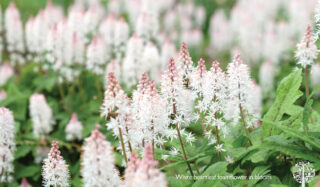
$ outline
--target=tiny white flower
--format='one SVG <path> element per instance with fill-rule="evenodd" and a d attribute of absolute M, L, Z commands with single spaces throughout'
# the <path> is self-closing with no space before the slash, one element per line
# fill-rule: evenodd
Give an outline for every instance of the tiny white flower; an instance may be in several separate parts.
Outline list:
<path fill-rule="evenodd" d="M 217 141 L 215 137 L 212 137 L 209 139 L 209 143 L 207 144 L 211 145 L 216 144 Z"/>
<path fill-rule="evenodd" d="M 168 155 L 162 155 L 161 158 L 163 160 L 168 160 L 166 159 L 170 156 Z"/>
<path fill-rule="evenodd" d="M 207 130 L 205 133 L 205 137 L 209 137 L 208 138 L 212 137 L 212 130 L 210 129 L 211 130 Z"/>
<path fill-rule="evenodd" d="M 223 149 L 223 144 L 219 144 L 215 146 L 215 148 L 217 151 L 218 152 L 224 152 L 227 150 Z"/>
<path fill-rule="evenodd" d="M 234 162 L 234 158 L 228 155 L 225 157 L 225 158 L 228 163 L 233 163 Z"/>
<path fill-rule="evenodd" d="M 192 142 L 194 142 L 196 140 L 193 134 L 192 133 L 188 133 L 186 137 L 186 142 L 190 143 L 192 146 Z"/>
<path fill-rule="evenodd" d="M 176 156 L 180 153 L 179 152 L 175 147 L 172 147 L 170 151 L 170 153 L 172 156 Z"/>

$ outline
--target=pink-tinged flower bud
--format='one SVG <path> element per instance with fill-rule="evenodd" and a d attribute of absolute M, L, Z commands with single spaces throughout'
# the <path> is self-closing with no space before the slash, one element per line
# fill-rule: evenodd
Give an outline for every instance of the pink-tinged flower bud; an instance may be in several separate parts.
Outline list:
<path fill-rule="evenodd" d="M 128 167 L 126 168 L 124 177 L 125 179 L 124 184 L 125 182 L 124 186 L 129 185 L 130 185 L 129 182 L 134 180 L 135 176 L 135 174 L 139 166 L 139 162 L 141 162 L 141 159 L 140 161 L 138 154 L 136 152 L 132 152 L 134 153 L 131 153 L 130 159 L 128 163 Z"/>
<path fill-rule="evenodd" d="M 106 66 L 106 70 L 105 72 L 107 76 L 105 76 L 105 83 L 108 83 L 108 77 L 109 73 L 114 73 L 115 77 L 118 79 L 120 79 L 121 73 L 121 68 L 118 61 L 114 59 Z M 106 84 L 105 84 L 105 88 L 106 90 L 108 85 Z"/>
<path fill-rule="evenodd" d="M 181 45 L 181 46 L 177 62 L 177 66 L 180 71 L 179 70 L 180 77 L 181 75 L 184 80 L 184 83 L 187 84 L 190 78 L 190 76 L 193 70 L 193 62 L 190 55 L 188 50 L 187 45 L 184 41 Z"/>
<path fill-rule="evenodd" d="M 4 85 L 8 80 L 9 79 L 14 75 L 14 70 L 8 62 L 6 62 L 0 66 L 0 86 Z"/>
<path fill-rule="evenodd" d="M 12 178 L 11 173 L 13 173 L 14 169 L 13 163 L 14 159 L 14 152 L 16 147 L 15 142 L 14 120 L 14 118 L 12 112 L 6 108 L 2 107 L 0 107 L 0 130 L 1 128 L 0 135 L 0 145 L 1 149 L 0 154 L 0 183 L 6 183 L 12 181 Z"/>
<path fill-rule="evenodd" d="M 143 73 L 139 82 L 138 87 L 137 85 L 138 91 L 139 93 L 144 94 L 148 87 L 149 86 L 148 77 L 147 73 Z"/>
<path fill-rule="evenodd" d="M 77 140 L 81 140 L 82 138 L 82 131 L 83 127 L 82 123 L 78 120 L 77 115 L 76 113 L 73 113 L 71 119 L 67 125 L 65 130 L 66 134 L 66 139 L 70 141 L 77 139 Z"/>
<path fill-rule="evenodd" d="M 6 91 L 4 90 L 0 90 L 0 102 L 6 99 L 7 95 Z"/>
<path fill-rule="evenodd" d="M 315 59 L 317 59 L 319 51 L 317 48 L 316 44 L 315 46 L 315 42 L 313 39 L 313 35 L 312 30 L 310 25 L 308 25 L 306 32 L 302 40 L 298 45 L 297 43 L 297 48 L 295 56 L 297 59 L 299 64 L 304 68 L 305 68 L 309 65 L 312 65 Z"/>
<path fill-rule="evenodd" d="M 101 116 L 106 117 L 110 117 L 111 113 L 118 109 L 123 103 L 122 104 L 122 100 L 125 96 L 125 95 L 124 91 L 121 88 L 114 74 L 115 73 L 110 72 L 108 76 L 108 85 L 107 89 L 104 94 L 104 100 L 101 109 Z"/>
<path fill-rule="evenodd" d="M 48 104 L 47 103 L 45 96 L 41 94 L 35 93 L 30 98 L 29 104 L 30 116 L 32 120 L 33 124 L 33 134 L 37 137 L 48 135 L 52 130 L 54 122 L 53 119 L 53 114 L 52 110 Z"/>
<path fill-rule="evenodd" d="M 32 187 L 28 182 L 26 178 L 23 178 L 21 182 L 20 187 Z"/>
<path fill-rule="evenodd" d="M 83 148 L 82 158 L 81 165 L 82 165 L 81 170 L 81 174 L 83 178 L 83 182 L 85 187 L 98 186 L 106 186 L 115 187 L 120 186 L 120 181 L 119 174 L 114 165 L 114 156 L 112 152 L 112 148 L 110 143 L 104 139 L 106 138 L 97 128 L 91 132 L 91 136 L 85 139 L 85 142 Z"/>
<path fill-rule="evenodd" d="M 68 166 L 65 161 L 61 155 L 58 144 L 55 140 L 52 144 L 52 145 L 51 149 L 48 155 L 48 158 L 43 161 L 42 172 L 43 181 L 43 185 L 46 187 L 57 186 L 61 186 L 66 187 L 70 186 L 69 182 L 70 178 Z"/>
<path fill-rule="evenodd" d="M 126 187 L 147 186 L 164 187 L 168 185 L 167 184 L 165 176 L 157 167 L 156 169 L 157 162 L 154 158 L 151 146 L 149 145 L 145 147 L 143 159 L 141 161 L 134 152 L 132 155 L 128 166 L 128 167 L 125 172 L 125 177 L 124 186 Z"/>

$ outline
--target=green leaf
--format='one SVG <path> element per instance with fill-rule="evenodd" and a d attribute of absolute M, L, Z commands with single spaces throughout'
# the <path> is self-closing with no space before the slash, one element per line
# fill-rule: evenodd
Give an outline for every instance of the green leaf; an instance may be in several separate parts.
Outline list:
<path fill-rule="evenodd" d="M 248 183 L 250 185 L 248 186 L 253 186 L 259 182 L 261 180 L 263 180 L 262 177 L 266 177 L 266 178 L 270 177 L 271 179 L 271 176 L 267 176 L 267 174 L 270 172 L 269 167 L 271 166 L 259 166 L 255 167 L 249 178 L 250 179 Z M 264 180 L 266 180 L 265 178 Z"/>
<path fill-rule="evenodd" d="M 15 159 L 17 159 L 25 156 L 30 152 L 32 151 L 32 147 L 30 146 L 25 145 L 23 146 L 18 146 L 16 151 L 15 154 Z"/>
<path fill-rule="evenodd" d="M 200 153 L 193 157 L 189 158 L 188 159 L 189 162 L 192 162 L 200 158 L 202 158 L 208 155 L 209 154 L 211 154 L 212 156 L 213 152 L 214 151 L 208 151 Z M 167 168 L 176 166 L 182 164 L 183 164 L 187 161 L 184 160 L 180 160 L 182 161 L 177 161 L 167 165 L 159 169 L 163 170 Z"/>
<path fill-rule="evenodd" d="M 41 166 L 39 165 L 35 165 L 27 166 L 19 165 L 18 168 L 15 169 L 15 174 L 16 178 L 31 177 L 37 174 L 37 173 L 41 173 Z"/>
<path fill-rule="evenodd" d="M 301 84 L 302 78 L 301 74 L 302 70 L 300 69 L 298 70 L 293 72 L 286 77 L 281 81 L 279 86 L 277 90 L 277 95 L 275 101 L 266 114 L 263 119 L 268 121 L 275 122 L 280 121 L 285 113 L 289 113 L 290 108 L 294 106 L 294 102 L 300 97 L 302 96 L 302 92 L 299 89 Z M 265 121 L 263 122 L 263 126 L 262 137 L 264 138 L 271 135 L 276 134 L 277 134 L 277 132 L 273 130 L 273 128 L 271 124 Z"/>
<path fill-rule="evenodd" d="M 217 162 L 209 167 L 201 176 L 209 176 L 213 177 L 224 176 L 227 174 L 227 167 L 228 163 L 226 162 Z M 202 180 L 198 180 L 194 183 L 193 187 L 214 186 L 219 186 L 219 183 L 221 186 L 221 181 L 217 178 L 214 179 Z"/>
<path fill-rule="evenodd" d="M 56 79 L 57 79 L 54 73 L 50 73 L 49 76 L 40 76 L 35 79 L 34 79 L 33 83 L 36 87 L 36 89 L 37 91 L 45 89 L 45 90 L 50 91 L 52 90 L 57 81 Z"/>
<path fill-rule="evenodd" d="M 279 123 L 275 123 L 270 121 L 264 120 L 262 120 L 272 125 L 275 128 L 277 128 L 283 131 L 288 134 L 292 137 L 297 138 L 319 149 L 320 149 L 320 145 L 318 141 L 314 140 L 310 137 L 301 132 L 295 130 L 291 128 L 284 126 Z"/>
<path fill-rule="evenodd" d="M 312 107 L 313 101 L 312 97 L 317 91 L 320 87 L 320 85 L 319 85 L 315 87 L 309 97 L 308 97 L 306 102 L 304 106 L 303 117 L 303 128 L 306 134 L 307 132 L 308 134 L 308 126 L 309 120 L 311 116 L 312 112 Z"/>

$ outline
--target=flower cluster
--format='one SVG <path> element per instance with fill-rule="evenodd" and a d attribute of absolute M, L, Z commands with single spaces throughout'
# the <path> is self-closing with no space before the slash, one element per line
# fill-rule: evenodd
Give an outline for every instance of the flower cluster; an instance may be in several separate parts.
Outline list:
<path fill-rule="evenodd" d="M 229 64 L 227 72 L 228 76 L 228 96 L 229 104 L 234 108 L 228 111 L 227 119 L 230 119 L 236 121 L 241 118 L 247 118 L 242 120 L 246 122 L 247 128 L 255 127 L 257 124 L 253 123 L 248 117 L 253 115 L 254 111 L 254 107 L 252 106 L 251 99 L 251 94 L 255 94 L 253 91 L 253 82 L 251 81 L 248 66 L 240 59 L 240 55 L 238 55 L 234 58 L 233 62 Z"/>
<path fill-rule="evenodd" d="M 26 178 L 23 178 L 21 182 L 20 187 L 32 187 L 28 182 Z"/>
<path fill-rule="evenodd" d="M 14 74 L 14 70 L 8 62 L 6 62 L 0 66 L 0 86 L 4 85 Z"/>
<path fill-rule="evenodd" d="M 33 124 L 33 134 L 37 137 L 41 137 L 49 134 L 52 130 L 54 122 L 53 119 L 53 114 L 52 110 L 48 104 L 44 95 L 38 93 L 34 93 L 30 98 L 29 111 L 30 109 L 30 116 L 32 120 Z"/>
<path fill-rule="evenodd" d="M 20 19 L 20 14 L 14 3 L 12 2 L 6 10 L 5 13 L 4 21 L 5 25 L 6 37 L 7 49 L 10 54 L 11 60 L 11 61 L 13 65 L 17 63 L 22 65 L 25 61 L 22 55 L 25 51 L 25 48 L 23 35 L 24 35 L 22 22 Z"/>
<path fill-rule="evenodd" d="M 306 32 L 302 40 L 298 45 L 297 43 L 297 50 L 295 56 L 298 60 L 298 64 L 299 64 L 304 68 L 305 68 L 310 65 L 312 65 L 315 59 L 317 58 L 319 50 L 318 50 L 314 40 L 313 39 L 313 35 L 312 30 L 310 24 L 307 28 Z"/>
<path fill-rule="evenodd" d="M 83 127 L 81 122 L 78 120 L 77 115 L 76 113 L 73 113 L 71 119 L 67 125 L 65 129 L 66 135 L 66 139 L 70 141 L 71 140 L 76 140 L 74 139 L 81 140 L 82 138 L 82 131 Z"/>
<path fill-rule="evenodd" d="M 14 171 L 13 160 L 14 160 L 15 142 L 14 121 L 13 115 L 11 111 L 6 108 L 2 107 L 0 107 L 0 126 L 1 130 L 0 135 L 0 145 L 1 149 L 0 156 L 0 183 L 3 183 L 10 182 L 12 179 L 11 173 Z"/>
<path fill-rule="evenodd" d="M 6 48 L 9 53 L 12 64 L 21 63 L 31 59 L 39 64 L 34 70 L 46 71 L 50 68 L 56 72 L 60 82 L 65 81 L 71 84 L 79 75 L 84 68 L 96 74 L 101 75 L 105 73 L 115 72 L 120 81 L 127 82 L 126 86 L 130 88 L 137 83 L 142 73 L 147 72 L 150 77 L 157 82 L 160 80 L 160 74 L 166 66 L 169 58 L 175 55 L 175 47 L 172 42 L 180 42 L 184 40 L 193 47 L 202 41 L 201 27 L 205 20 L 205 9 L 199 6 L 195 6 L 192 2 L 182 3 L 171 0 L 156 2 L 144 0 L 127 1 L 123 2 L 118 0 L 111 1 L 107 10 L 101 2 L 96 0 L 89 3 L 82 1 L 76 1 L 69 9 L 68 14 L 64 15 L 61 7 L 54 6 L 50 0 L 46 7 L 33 17 L 29 18 L 24 27 L 20 19 L 20 14 L 14 3 L 10 4 L 5 13 L 5 30 Z M 128 23 L 121 15 L 129 15 Z M 2 38 L 0 38 L 0 52 L 2 48 Z M 2 26 L 0 23 L 0 32 Z"/>
<path fill-rule="evenodd" d="M 0 90 L 0 102 L 6 99 L 7 95 L 6 91 L 4 90 Z"/>
<path fill-rule="evenodd" d="M 311 0 L 301 1 L 293 1 L 271 0 L 267 1 L 261 0 L 240 0 L 232 7 L 230 14 L 230 19 L 228 19 L 225 11 L 221 9 L 216 11 L 211 18 L 210 30 L 211 44 L 209 49 L 210 53 L 216 56 L 221 52 L 226 51 L 233 48 L 242 54 L 243 59 L 251 65 L 258 65 L 259 61 L 263 59 L 268 60 L 274 65 L 278 65 L 284 56 L 283 54 L 291 48 L 292 41 L 296 41 L 297 37 L 302 36 L 304 31 L 304 29 L 311 20 L 316 1 Z M 285 11 L 286 16 L 280 15 L 279 12 L 284 13 Z M 316 17 L 319 21 L 319 13 L 316 13 Z"/>
<path fill-rule="evenodd" d="M 81 174 L 83 178 L 83 182 L 85 187 L 98 186 L 105 186 L 116 187 L 120 185 L 120 179 L 117 171 L 114 165 L 114 160 L 111 144 L 105 140 L 105 136 L 98 130 L 99 124 L 96 129 L 91 132 L 91 136 L 85 139 L 85 143 L 83 147 L 82 159 L 81 164 L 82 165 Z"/>
<path fill-rule="evenodd" d="M 152 151 L 152 147 L 149 145 L 145 147 L 143 159 L 141 161 L 139 158 L 136 153 L 132 153 L 127 169 L 125 171 L 125 176 L 124 187 L 148 186 L 163 187 L 167 186 L 167 183 L 164 174 L 160 172 L 160 170 L 154 167 L 158 164 L 156 160 L 154 160 L 154 156 Z"/>
<path fill-rule="evenodd" d="M 169 123 L 169 119 L 165 111 L 166 110 L 163 98 L 159 94 L 154 81 L 148 81 L 147 73 L 144 73 L 141 78 L 137 87 L 138 88 L 133 94 L 132 102 L 132 106 L 134 114 L 136 126 L 136 134 L 139 135 L 139 139 L 136 140 L 140 149 L 144 148 L 144 144 L 150 144 L 163 145 L 165 141 L 164 137 L 168 136 L 170 133 L 167 132 L 171 130 L 168 128 Z"/>
<path fill-rule="evenodd" d="M 52 145 L 51 149 L 48 155 L 48 158 L 43 161 L 42 175 L 43 179 L 43 186 L 47 187 L 56 186 L 66 187 L 70 186 L 69 181 L 70 177 L 69 173 L 68 166 L 65 161 L 61 155 L 58 144 L 55 140 L 52 144 Z"/>
<path fill-rule="evenodd" d="M 170 122 L 179 126 L 188 126 L 189 123 L 194 120 L 193 107 L 192 95 L 191 91 L 185 88 L 184 82 L 182 77 L 179 73 L 173 58 L 171 58 L 168 65 L 167 69 L 162 76 L 161 83 L 161 95 L 165 100 L 167 108 L 167 116 L 174 116 Z M 185 71 L 181 73 L 188 72 Z"/>

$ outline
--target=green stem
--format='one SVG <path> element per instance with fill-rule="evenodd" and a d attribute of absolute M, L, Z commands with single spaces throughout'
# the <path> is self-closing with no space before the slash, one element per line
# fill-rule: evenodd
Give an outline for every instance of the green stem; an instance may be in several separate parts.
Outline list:
<path fill-rule="evenodd" d="M 249 130 L 247 129 L 244 115 L 243 110 L 241 104 L 239 105 L 240 109 L 240 113 L 242 122 L 244 128 L 249 141 L 250 147 L 252 144 L 252 143 L 249 137 Z"/>
<path fill-rule="evenodd" d="M 188 160 L 185 150 L 183 142 L 181 136 L 179 128 L 177 124 L 176 123 L 176 127 L 178 135 L 178 136 L 181 146 L 183 152 L 184 158 L 187 164 L 189 170 L 192 176 L 193 178 L 194 176 L 194 175 L 189 162 L 188 161 Z"/>
<path fill-rule="evenodd" d="M 217 126 L 215 126 L 216 130 L 217 144 L 220 145 L 220 141 L 219 130 Z M 223 160 L 222 159 L 221 153 L 220 150 L 218 153 L 219 157 L 219 161 Z"/>
<path fill-rule="evenodd" d="M 306 65 L 304 73 L 305 83 L 306 98 L 308 99 L 309 97 L 309 91 L 308 76 L 308 68 Z"/>
<path fill-rule="evenodd" d="M 62 86 L 60 82 L 58 82 L 58 86 L 60 95 L 62 100 L 61 101 L 66 112 L 70 115 L 71 111 L 70 113 L 69 107 L 68 109 L 65 99 L 65 96 Z"/>
<path fill-rule="evenodd" d="M 194 176 L 194 175 L 187 157 L 184 146 L 181 136 L 180 130 L 179 129 L 178 124 L 174 125 L 176 126 L 176 131 L 177 129 L 178 136 L 181 146 L 183 152 L 184 158 L 186 162 L 191 175 L 192 175 L 193 178 Z M 176 107 L 174 103 L 173 105 L 174 119 L 176 115 Z"/>
<path fill-rule="evenodd" d="M 123 154 L 126 164 L 128 164 L 128 161 L 125 148 L 122 134 L 121 128 L 118 128 L 119 132 L 119 135 L 122 148 Z"/>
<path fill-rule="evenodd" d="M 204 124 L 203 121 L 200 110 L 197 108 L 196 109 L 196 110 L 199 116 L 199 120 L 203 131 L 204 136 L 206 133 L 206 129 Z M 196 106 L 196 102 L 195 100 L 195 104 Z"/>

